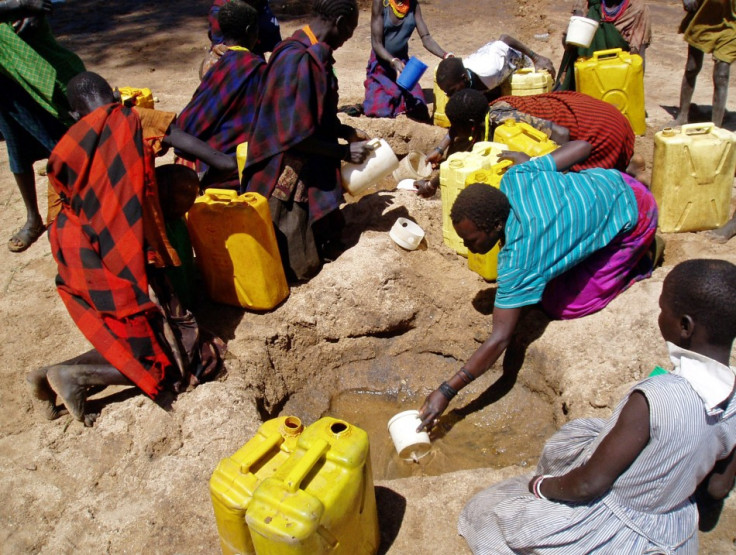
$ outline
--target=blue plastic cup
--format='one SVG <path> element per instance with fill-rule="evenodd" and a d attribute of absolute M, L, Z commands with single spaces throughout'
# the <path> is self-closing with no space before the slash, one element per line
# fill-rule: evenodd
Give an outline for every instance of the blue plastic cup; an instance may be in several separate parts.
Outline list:
<path fill-rule="evenodd" d="M 403 70 L 397 79 L 398 86 L 408 91 L 414 88 L 426 70 L 427 69 L 427 65 L 417 58 L 412 56 L 406 64 Z"/>

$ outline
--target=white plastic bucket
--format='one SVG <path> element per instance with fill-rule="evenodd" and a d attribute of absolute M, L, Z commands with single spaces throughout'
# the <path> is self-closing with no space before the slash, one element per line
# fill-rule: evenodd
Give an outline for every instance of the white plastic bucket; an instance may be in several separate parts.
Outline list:
<path fill-rule="evenodd" d="M 429 451 L 431 447 L 429 436 L 426 431 L 416 432 L 421 423 L 418 410 L 409 410 L 397 414 L 390 419 L 388 423 L 388 430 L 400 458 L 409 461 L 416 461 L 425 456 Z"/>
<path fill-rule="evenodd" d="M 345 163 L 340 170 L 344 189 L 352 195 L 357 195 L 370 185 L 379 181 L 395 170 L 399 164 L 398 159 L 388 143 L 383 139 L 373 138 L 367 144 L 374 149 L 361 164 Z"/>
<path fill-rule="evenodd" d="M 571 16 L 569 25 L 567 30 L 566 43 L 572 45 L 580 47 L 587 48 L 591 45 L 594 36 L 599 24 L 594 20 L 579 16 Z"/>
<path fill-rule="evenodd" d="M 401 247 L 408 250 L 415 250 L 419 245 L 424 237 L 425 233 L 421 227 L 407 218 L 399 217 L 389 232 L 390 237 Z"/>
<path fill-rule="evenodd" d="M 404 179 L 421 180 L 428 178 L 432 172 L 432 166 L 427 160 L 427 156 L 418 151 L 411 151 L 401 160 L 397 169 L 393 171 L 393 177 L 398 183 Z"/>

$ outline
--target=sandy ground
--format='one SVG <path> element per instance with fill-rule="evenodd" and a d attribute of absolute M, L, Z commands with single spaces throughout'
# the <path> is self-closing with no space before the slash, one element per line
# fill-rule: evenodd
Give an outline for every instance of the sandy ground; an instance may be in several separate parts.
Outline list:
<path fill-rule="evenodd" d="M 0 551 L 4 553 L 216 553 L 219 547 L 206 483 L 216 463 L 247 441 L 265 418 L 286 413 L 298 415 L 307 423 L 319 418 L 336 392 L 354 388 L 388 393 L 417 403 L 489 334 L 493 287 L 468 270 L 464 261 L 442 244 L 439 198 L 426 201 L 405 192 L 380 191 L 345 207 L 351 248 L 308 284 L 293 289 L 288 301 L 272 313 L 260 315 L 204 302 L 197 308 L 200 320 L 229 340 L 228 376 L 180 397 L 168 414 L 134 391 L 124 389 L 100 396 L 101 417 L 91 430 L 65 416 L 51 423 L 34 412 L 23 382 L 29 369 L 70 358 L 89 348 L 69 317 L 54 288 L 55 266 L 45 237 L 22 255 L 1 250 L 0 273 L 0 485 Z M 602 312 L 579 321 L 550 323 L 533 311 L 522 324 L 522 335 L 506 362 L 522 366 L 515 386 L 547 401 L 555 426 L 579 416 L 607 416 L 632 382 L 645 376 L 655 364 L 667 364 L 666 352 L 656 328 L 657 300 L 665 273 L 678 262 L 692 257 L 717 257 L 736 262 L 733 244 L 716 245 L 701 234 L 668 235 L 664 264 L 650 279 L 633 287 Z M 180 111 L 197 85 L 197 67 L 206 46 L 206 0 L 154 3 L 75 0 L 60 6 L 52 21 L 61 39 L 115 86 L 150 86 L 163 110 Z M 502 469 L 465 470 L 440 476 L 380 481 L 377 491 L 384 551 L 398 553 L 463 552 L 465 545 L 455 532 L 456 517 L 465 500 L 484 485 L 526 470 L 512 466 Z M 437 42 L 461 56 L 503 33 L 513 34 L 558 63 L 563 51 L 560 41 L 572 3 L 563 0 L 473 1 L 436 0 L 422 3 L 425 18 Z M 651 0 L 655 37 L 647 56 L 646 93 L 649 130 L 636 146 L 651 165 L 653 133 L 670 120 L 678 98 L 686 47 L 675 31 L 682 13 L 679 1 Z M 363 10 L 354 38 L 335 54 L 343 104 L 362 100 L 364 71 L 369 52 L 369 13 Z M 362 118 L 351 122 L 377 136 L 388 137 L 398 153 L 430 148 L 443 131 L 407 121 L 372 121 Z M 10 175 L 5 150 L 0 148 L 0 237 L 8 238 L 24 221 L 23 205 Z M 735 552 L 736 505 L 731 498 L 714 530 L 700 535 L 703 553 Z M 427 232 L 425 248 L 409 253 L 392 244 L 387 233 L 397 216 L 412 216 Z M 504 391 L 480 395 L 500 374 L 500 364 L 462 393 L 454 403 L 492 415 L 490 403 Z M 295 1 L 277 5 L 285 37 L 302 24 Z M 712 89 L 708 59 L 693 99 L 708 113 Z M 736 129 L 736 98 L 731 94 L 726 128 Z M 411 52 L 429 59 L 415 36 Z M 45 180 L 38 178 L 39 196 L 45 197 Z M 543 42 L 533 37 L 544 32 L 551 36 Z M 421 83 L 431 90 L 429 71 Z"/>

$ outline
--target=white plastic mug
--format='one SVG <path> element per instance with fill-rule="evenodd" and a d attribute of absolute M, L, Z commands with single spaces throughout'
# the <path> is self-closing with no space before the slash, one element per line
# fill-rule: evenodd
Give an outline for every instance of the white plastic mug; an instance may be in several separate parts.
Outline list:
<path fill-rule="evenodd" d="M 426 155 L 418 151 L 411 151 L 400 162 L 398 168 L 394 170 L 392 175 L 397 182 L 407 179 L 420 180 L 428 178 L 432 172 L 432 166 L 427 160 Z"/>
<path fill-rule="evenodd" d="M 397 414 L 390 419 L 388 423 L 388 430 L 389 432 L 399 457 L 408 461 L 417 461 L 428 453 L 431 447 L 429 436 L 426 431 L 416 432 L 421 423 L 418 410 L 408 410 Z"/>
<path fill-rule="evenodd" d="M 389 234 L 393 241 L 403 248 L 409 250 L 415 250 L 419 245 L 424 237 L 425 233 L 421 227 L 407 218 L 399 217 L 390 230 Z"/>

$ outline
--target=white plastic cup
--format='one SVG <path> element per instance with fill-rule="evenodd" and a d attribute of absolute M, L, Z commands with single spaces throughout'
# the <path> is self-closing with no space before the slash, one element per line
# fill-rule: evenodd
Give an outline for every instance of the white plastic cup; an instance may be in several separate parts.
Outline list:
<path fill-rule="evenodd" d="M 398 159 L 388 143 L 383 139 L 373 138 L 367 144 L 374 149 L 361 164 L 345 163 L 340 170 L 344 189 L 352 195 L 357 195 L 369 186 L 390 174 L 398 167 L 399 163 Z"/>
<path fill-rule="evenodd" d="M 388 430 L 389 432 L 399 457 L 404 460 L 416 462 L 427 454 L 431 447 L 429 436 L 426 431 L 416 432 L 421 423 L 418 410 L 408 410 L 397 414 L 390 419 L 388 423 Z"/>
<path fill-rule="evenodd" d="M 579 16 L 571 16 L 569 25 L 567 30 L 566 41 L 567 44 L 585 48 L 588 48 L 591 44 L 596 31 L 599 25 L 597 21 L 587 18 Z"/>
<path fill-rule="evenodd" d="M 404 249 L 411 250 L 415 250 L 419 245 L 424 237 L 425 233 L 423 229 L 416 223 L 406 218 L 401 217 L 396 220 L 389 233 L 391 239 Z"/>

